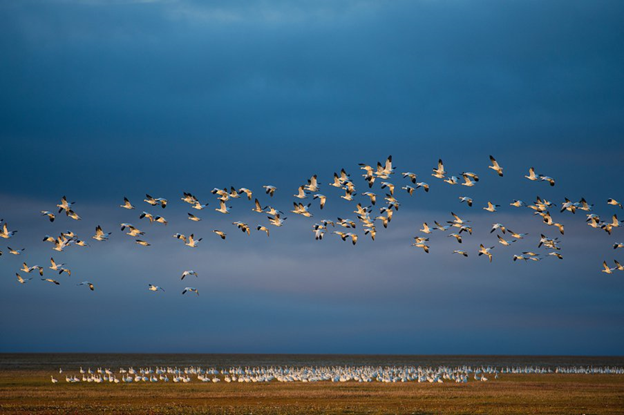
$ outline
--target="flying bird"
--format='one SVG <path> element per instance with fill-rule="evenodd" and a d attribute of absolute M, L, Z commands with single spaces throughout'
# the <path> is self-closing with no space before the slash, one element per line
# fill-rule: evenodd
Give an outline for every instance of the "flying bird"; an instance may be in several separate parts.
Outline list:
<path fill-rule="evenodd" d="M 165 290 L 159 286 L 151 284 L 148 284 L 148 290 L 152 291 L 156 291 L 161 290 L 164 292 L 165 292 Z"/>
<path fill-rule="evenodd" d="M 478 256 L 484 255 L 488 256 L 490 264 L 492 261 L 492 255 L 491 250 L 495 248 L 493 247 L 486 248 L 483 244 L 480 244 L 480 248 L 478 252 Z"/>
<path fill-rule="evenodd" d="M 195 275 L 193 276 L 198 277 L 198 275 L 195 271 L 191 270 L 187 270 L 182 273 L 181 280 L 183 280 L 186 276 Z"/>
<path fill-rule="evenodd" d="M 433 171 L 432 176 L 436 177 L 437 178 L 444 179 L 445 177 L 446 172 L 444 168 L 443 161 L 440 159 L 439 159 L 437 168 L 433 168 Z"/>
<path fill-rule="evenodd" d="M 490 157 L 489 157 L 492 164 L 491 166 L 488 166 L 488 168 L 492 169 L 497 172 L 497 173 L 501 178 L 503 175 L 503 169 L 497 162 L 494 158 L 494 157 L 490 155 Z"/>
<path fill-rule="evenodd" d="M 108 233 L 104 233 L 100 225 L 99 224 L 96 228 L 96 232 L 94 236 L 92 238 L 99 241 L 104 241 L 108 240 L 108 239 L 111 234 L 110 232 Z"/>
<path fill-rule="evenodd" d="M 185 245 L 191 247 L 191 248 L 195 248 L 200 241 L 204 238 L 200 238 L 196 240 L 194 238 L 194 234 L 191 234 L 188 238 L 188 239 L 185 243 Z"/>
<path fill-rule="evenodd" d="M 120 207 L 126 209 L 130 210 L 135 209 L 135 208 L 128 199 L 127 197 L 124 197 L 124 204 L 120 205 Z"/>
<path fill-rule="evenodd" d="M 183 291 L 182 290 L 182 294 L 185 294 L 187 292 L 195 292 L 198 296 L 199 294 L 197 288 L 191 287 L 185 287 Z"/>
<path fill-rule="evenodd" d="M 202 220 L 198 217 L 190 213 L 187 213 L 188 217 L 189 220 L 197 222 Z"/>
<path fill-rule="evenodd" d="M 222 232 L 224 231 L 217 230 L 213 230 L 213 234 L 214 233 L 221 237 L 221 239 L 225 240 L 226 238 L 226 233 Z"/>
<path fill-rule="evenodd" d="M 500 205 L 495 205 L 488 201 L 487 207 L 484 207 L 483 209 L 490 212 L 496 212 L 498 207 L 500 207 Z"/>
<path fill-rule="evenodd" d="M 266 193 L 270 195 L 270 197 L 273 197 L 275 192 L 277 189 L 277 187 L 270 185 L 263 185 L 265 186 L 261 186 L 265 189 Z"/>
<path fill-rule="evenodd" d="M 84 281 L 76 285 L 84 285 L 88 286 L 91 291 L 94 291 L 94 286 L 91 282 L 87 281 Z"/>
<path fill-rule="evenodd" d="M 248 200 L 251 200 L 252 198 L 252 191 L 248 189 L 243 187 L 238 190 L 238 194 L 246 193 Z"/>
<path fill-rule="evenodd" d="M 320 203 L 320 209 L 323 209 L 325 205 L 327 198 L 327 197 L 321 194 L 315 194 L 313 197 L 313 199 L 319 199 Z"/>
<path fill-rule="evenodd" d="M 54 222 L 56 216 L 55 215 L 55 214 L 49 211 L 41 211 L 42 216 L 47 216 L 49 218 L 50 222 Z"/>
<path fill-rule="evenodd" d="M 33 279 L 31 278 L 33 277 L 25 279 L 18 273 L 16 273 L 17 279 L 20 284 L 24 284 Z"/>

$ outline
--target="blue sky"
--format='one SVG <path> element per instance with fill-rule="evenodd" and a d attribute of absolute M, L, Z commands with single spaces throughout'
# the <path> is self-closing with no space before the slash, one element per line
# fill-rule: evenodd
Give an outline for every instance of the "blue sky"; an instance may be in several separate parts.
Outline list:
<path fill-rule="evenodd" d="M 583 214 L 552 213 L 567 229 L 562 241 L 563 262 L 552 258 L 529 264 L 511 262 L 512 254 L 537 247 L 538 234 L 559 235 L 527 211 L 508 206 L 512 198 L 532 202 L 539 195 L 560 204 L 565 196 L 575 201 L 584 196 L 604 219 L 622 211 L 605 203 L 608 197 L 624 200 L 624 94 L 623 7 L 620 2 L 370 1 L 285 2 L 99 1 L 4 2 L 0 6 L 0 131 L 3 183 L 0 193 L 0 215 L 18 234 L 10 240 L 1 239 L 0 351 L 239 352 L 307 353 L 620 354 L 624 346 L 624 273 L 601 274 L 602 260 L 624 259 L 611 245 L 624 239 L 620 228 L 612 236 L 585 226 Z M 376 242 L 362 236 L 355 248 L 332 235 L 315 242 L 310 226 L 322 218 L 354 217 L 353 205 L 339 198 L 341 191 L 328 186 L 334 172 L 344 168 L 352 175 L 359 193 L 366 191 L 357 163 L 373 164 L 392 154 L 398 173 L 410 170 L 432 186 L 431 191 L 410 196 L 397 190 L 401 206 L 387 230 L 380 227 Z M 248 187 L 266 204 L 290 211 L 297 187 L 316 173 L 328 198 L 326 211 L 313 204 L 311 220 L 288 212 L 285 227 L 245 236 L 230 223 L 266 224 L 266 215 L 255 214 L 246 200 L 233 200 L 231 215 L 217 213 L 212 187 Z M 451 220 L 450 211 L 472 220 L 476 232 L 460 246 L 442 233 L 432 234 L 430 255 L 409 246 L 424 222 Z M 23 261 L 47 266 L 50 256 L 69 265 L 74 274 L 60 277 L 61 287 L 34 281 L 22 286 L 13 277 Z M 483 178 L 473 189 L 454 187 L 429 176 L 440 157 L 452 175 L 473 170 Z M 40 239 L 68 229 L 91 241 L 91 248 L 72 247 L 59 254 Z M 52 210 L 64 194 L 75 203 L 82 222 L 60 217 L 53 224 L 38 215 L 40 210 Z M 488 229 L 497 221 L 530 236 L 510 247 L 500 246 Z M 179 200 L 185 190 L 210 203 L 199 224 L 186 220 L 187 206 Z M 184 269 L 198 270 L 199 297 L 182 296 L 179 276 Z M 132 222 L 144 231 L 152 247 L 142 248 L 118 230 L 120 222 Z M 531 167 L 558 180 L 555 188 L 523 179 Z M 142 209 L 164 214 L 170 225 L 150 225 L 137 218 Z M 176 231 L 205 238 L 194 251 L 170 236 Z M 145 193 L 170 199 L 170 206 L 160 211 L 142 202 Z M 98 243 L 90 238 L 97 224 L 114 233 L 108 242 Z M 493 264 L 475 254 L 480 243 L 495 247 Z M 486 167 L 492 153 L 506 169 L 502 179 Z M 503 207 L 492 215 L 480 209 L 489 199 Z M 280 188 L 272 200 L 260 192 L 266 183 Z M 95 293 L 74 285 L 83 279 L 96 283 Z M 139 212 L 117 208 L 127 195 Z M 20 257 L 8 255 L 5 245 L 28 250 Z M 473 196 L 475 207 L 459 204 L 458 196 Z M 147 283 L 162 285 L 166 293 L 147 292 Z M 470 251 L 468 259 L 449 253 L 459 248 Z M 222 242 L 211 229 L 223 229 L 229 236 Z M 390 180 L 399 187 L 408 183 L 397 175 Z"/>

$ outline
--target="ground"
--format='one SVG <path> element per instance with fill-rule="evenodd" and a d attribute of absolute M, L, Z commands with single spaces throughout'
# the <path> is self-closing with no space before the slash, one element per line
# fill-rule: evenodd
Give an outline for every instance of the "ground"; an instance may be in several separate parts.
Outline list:
<path fill-rule="evenodd" d="M 52 384 L 50 378 L 51 372 L 5 370 L 0 375 L 0 413 L 32 413 L 36 414 L 83 413 L 187 414 L 204 413 L 235 414 L 353 414 L 357 413 L 378 414 L 574 414 L 624 414 L 624 375 L 503 375 L 500 379 L 486 382 L 430 384 L 408 383 L 387 384 L 379 383 L 283 383 L 273 382 L 269 384 L 223 383 L 199 383 L 180 384 L 168 383 L 110 384 L 66 383 L 63 375 L 55 374 L 60 380 L 58 384 Z"/>

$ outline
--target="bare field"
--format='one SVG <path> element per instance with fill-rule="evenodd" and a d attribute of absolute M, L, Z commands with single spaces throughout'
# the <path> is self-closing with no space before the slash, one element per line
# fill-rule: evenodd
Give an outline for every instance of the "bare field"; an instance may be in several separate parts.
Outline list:
<path fill-rule="evenodd" d="M 407 414 L 624 414 L 624 375 L 503 375 L 499 380 L 483 382 L 431 384 L 415 383 L 311 383 L 194 383 L 72 384 L 65 383 L 63 378 L 57 385 L 50 382 L 50 371 L 3 371 L 0 375 L 0 412 L 46 414 L 77 413 L 196 414 L 202 413 L 229 414 L 353 414 L 357 413 L 380 414 L 392 413 Z"/>

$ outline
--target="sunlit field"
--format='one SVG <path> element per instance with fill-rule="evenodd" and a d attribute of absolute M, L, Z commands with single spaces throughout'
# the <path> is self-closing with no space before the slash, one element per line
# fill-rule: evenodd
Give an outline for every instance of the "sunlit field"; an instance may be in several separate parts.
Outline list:
<path fill-rule="evenodd" d="M 328 413 L 397 413 L 436 414 L 442 413 L 533 414 L 583 413 L 592 414 L 621 414 L 624 409 L 624 375 L 505 375 L 494 381 L 463 384 L 384 383 L 284 383 L 272 382 L 267 384 L 247 383 L 200 383 L 178 384 L 169 383 L 105 384 L 67 384 L 64 380 L 56 384 L 50 383 L 50 371 L 5 371 L 0 376 L 0 410 L 4 413 L 95 413 L 108 412 L 170 414 L 195 413 L 267 414 L 272 413 L 295 414 Z"/>
<path fill-rule="evenodd" d="M 624 410 L 624 376 L 621 372 L 622 359 L 612 357 L 500 356 L 383 356 L 347 355 L 205 355 L 41 354 L 0 355 L 0 411 L 4 413 L 131 413 L 172 414 L 194 413 L 263 414 L 365 413 L 468 414 L 621 414 Z M 222 370 L 230 368 L 311 367 L 372 366 L 377 367 L 438 366 L 458 367 L 464 364 L 474 367 L 488 367 L 488 361 L 500 371 L 498 378 L 488 373 L 488 381 L 475 381 L 472 373 L 467 383 L 457 383 L 445 379 L 444 383 L 412 382 L 403 383 L 361 382 L 308 382 L 226 383 Z M 218 375 L 211 374 L 209 378 L 220 378 L 220 382 L 200 382 L 197 375 L 189 375 L 190 383 L 158 382 L 108 383 L 66 382 L 66 377 L 84 378 L 79 369 L 100 377 L 96 370 L 109 368 L 117 380 L 125 377 L 119 369 L 156 367 L 185 369 L 185 368 L 220 368 Z M 541 367 L 555 371 L 558 366 L 583 368 L 613 368 L 621 374 L 505 374 L 503 368 Z M 59 382 L 52 384 L 51 375 Z"/>

